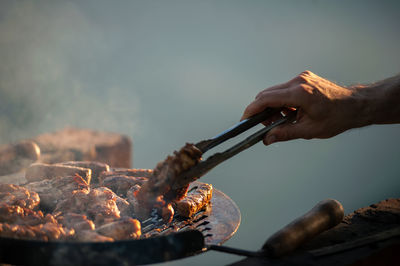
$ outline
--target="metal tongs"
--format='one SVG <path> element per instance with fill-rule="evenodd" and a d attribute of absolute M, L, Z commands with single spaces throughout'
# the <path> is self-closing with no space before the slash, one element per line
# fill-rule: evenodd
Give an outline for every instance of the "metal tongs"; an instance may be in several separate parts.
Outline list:
<path fill-rule="evenodd" d="M 236 124 L 230 128 L 210 139 L 204 140 L 197 143 L 195 145 L 203 154 L 209 150 L 219 145 L 227 140 L 237 136 L 258 124 L 272 118 L 278 117 L 269 125 L 260 130 L 223 152 L 216 153 L 205 160 L 200 162 L 196 165 L 180 175 L 179 179 L 184 182 L 188 180 L 194 181 L 204 175 L 213 168 L 224 161 L 252 146 L 263 139 L 266 133 L 275 127 L 284 123 L 292 121 L 296 118 L 297 110 L 266 108 L 265 110 Z M 174 184 L 178 187 L 180 185 Z"/>

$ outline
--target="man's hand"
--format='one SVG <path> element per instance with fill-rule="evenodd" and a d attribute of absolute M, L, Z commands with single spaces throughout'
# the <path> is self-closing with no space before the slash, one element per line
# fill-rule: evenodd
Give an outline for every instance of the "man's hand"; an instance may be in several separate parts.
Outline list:
<path fill-rule="evenodd" d="M 284 124 L 273 129 L 268 133 L 264 139 L 266 145 L 279 141 L 284 141 L 299 138 L 307 139 L 318 138 L 329 138 L 351 128 L 364 126 L 368 124 L 367 118 L 363 118 L 365 100 L 357 93 L 358 88 L 347 88 L 339 86 L 309 71 L 305 71 L 288 82 L 268 88 L 260 92 L 252 103 L 247 106 L 242 117 L 242 120 L 262 111 L 268 107 L 273 107 L 277 108 L 286 107 L 293 107 L 298 109 L 296 122 Z M 271 121 L 265 121 L 266 124 Z"/>

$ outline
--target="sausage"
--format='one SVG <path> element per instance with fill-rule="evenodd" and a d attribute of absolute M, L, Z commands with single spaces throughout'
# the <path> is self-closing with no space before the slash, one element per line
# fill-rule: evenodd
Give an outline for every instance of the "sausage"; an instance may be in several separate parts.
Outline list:
<path fill-rule="evenodd" d="M 212 185 L 210 184 L 200 184 L 195 190 L 190 192 L 186 197 L 177 203 L 177 211 L 179 215 L 186 217 L 190 217 L 201 209 L 208 204 L 211 199 L 212 195 Z"/>

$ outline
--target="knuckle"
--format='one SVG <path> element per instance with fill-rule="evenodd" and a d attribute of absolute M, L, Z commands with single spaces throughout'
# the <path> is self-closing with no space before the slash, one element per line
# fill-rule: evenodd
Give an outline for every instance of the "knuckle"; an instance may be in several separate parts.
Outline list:
<path fill-rule="evenodd" d="M 297 94 L 301 95 L 305 95 L 312 94 L 312 87 L 307 84 L 302 83 L 304 84 L 299 84 L 296 88 L 296 90 Z"/>
<path fill-rule="evenodd" d="M 314 75 L 312 74 L 314 73 L 308 70 L 306 70 L 304 71 L 299 75 L 310 76 Z"/>
<path fill-rule="evenodd" d="M 298 83 L 302 84 L 303 83 L 308 83 L 309 81 L 309 76 L 306 75 L 302 73 L 298 75 L 295 79 Z"/>
<path fill-rule="evenodd" d="M 295 77 L 292 81 L 299 83 L 309 83 L 311 79 L 315 74 L 308 70 L 301 72 L 300 74 Z"/>

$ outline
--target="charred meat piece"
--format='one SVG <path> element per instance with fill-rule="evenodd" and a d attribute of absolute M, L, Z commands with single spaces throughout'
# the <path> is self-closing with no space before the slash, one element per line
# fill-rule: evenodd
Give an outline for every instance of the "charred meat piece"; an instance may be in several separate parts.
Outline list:
<path fill-rule="evenodd" d="M 208 184 L 201 184 L 195 189 L 189 193 L 188 194 L 185 198 L 178 202 L 177 203 L 177 213 L 182 216 L 186 217 L 190 217 L 196 213 L 207 205 L 211 199 L 212 195 L 212 185 Z"/>
<path fill-rule="evenodd" d="M 9 184 L 0 184 L 0 202 L 5 203 L 11 205 L 16 205 L 30 209 L 33 209 L 39 205 L 40 201 L 39 195 L 35 192 L 23 187 L 17 185 Z"/>
<path fill-rule="evenodd" d="M 86 215 L 73 213 L 67 213 L 63 215 L 58 217 L 57 218 L 58 223 L 59 223 L 65 227 L 70 228 L 74 228 L 75 232 L 79 232 L 85 230 L 93 230 L 95 229 L 95 225 L 92 221 L 88 219 Z"/>
<path fill-rule="evenodd" d="M 92 161 L 69 161 L 60 163 L 62 165 L 85 168 L 91 169 L 92 173 L 91 183 L 94 184 L 98 184 L 99 182 L 99 177 L 102 172 L 107 172 L 111 171 L 109 165 L 104 163 Z"/>
<path fill-rule="evenodd" d="M 81 190 L 89 190 L 89 186 L 83 178 L 77 174 L 73 176 L 56 177 L 52 179 L 46 179 L 41 181 L 29 183 L 25 185 L 25 188 L 38 193 L 40 197 L 41 201 L 40 205 L 44 210 L 49 211 L 53 211 L 56 206 L 58 202 L 70 196 L 74 191 Z"/>
<path fill-rule="evenodd" d="M 152 176 L 149 178 L 148 182 L 144 183 L 143 185 L 136 195 L 138 202 L 141 207 L 139 214 L 138 212 L 139 217 L 143 218 L 147 217 L 155 204 L 159 201 L 160 195 L 167 204 L 174 201 L 178 201 L 183 198 L 186 194 L 189 183 L 183 184 L 176 190 L 172 190 L 175 184 L 179 182 L 178 178 L 181 173 L 196 165 L 201 160 L 202 152 L 197 147 L 192 144 L 187 143 L 184 147 L 179 150 L 174 152 L 173 156 L 168 156 L 165 160 L 157 164 Z"/>
<path fill-rule="evenodd" d="M 121 196 L 126 196 L 127 191 L 133 186 L 137 184 L 140 185 L 147 181 L 147 177 L 137 177 L 121 175 L 110 175 L 112 176 L 108 176 L 103 180 L 101 185 L 109 188 L 117 194 Z"/>
<path fill-rule="evenodd" d="M 105 236 L 114 238 L 115 240 L 132 239 L 136 239 L 140 237 L 141 235 L 141 225 L 139 221 L 135 219 L 129 218 L 123 218 L 114 222 L 106 224 L 102 226 L 95 230 L 98 232 L 98 233 Z"/>
<path fill-rule="evenodd" d="M 120 216 L 123 217 L 132 217 L 134 214 L 133 208 L 128 201 L 123 198 L 116 196 L 116 203 L 118 208 L 120 212 Z"/>
<path fill-rule="evenodd" d="M 53 212 L 54 213 L 61 213 L 62 216 L 65 213 L 72 213 L 85 214 L 86 212 L 87 207 L 89 190 L 77 190 L 72 192 L 72 194 L 68 197 L 58 202 Z"/>
<path fill-rule="evenodd" d="M 37 225 L 43 223 L 45 221 L 43 213 L 40 211 L 34 211 L 30 209 L 22 207 L 15 205 L 9 205 L 4 203 L 0 203 L 0 222 L 3 223 L 7 223 L 21 225 Z"/>
<path fill-rule="evenodd" d="M 153 172 L 153 170 L 149 169 L 114 169 L 114 170 L 106 172 L 102 172 L 100 175 L 100 178 L 103 179 L 107 177 L 107 176 L 120 175 L 130 176 L 137 177 L 147 177 L 147 178 L 151 176 Z"/>
<path fill-rule="evenodd" d="M 83 178 L 87 184 L 90 184 L 91 177 L 92 171 L 91 169 L 66 165 L 54 164 L 35 163 L 30 165 L 25 174 L 26 179 L 30 182 L 40 181 L 44 179 L 52 179 L 56 177 L 75 176 L 76 173 Z"/>
<path fill-rule="evenodd" d="M 59 202 L 54 212 L 56 213 L 60 212 L 63 214 L 68 213 L 72 213 L 83 214 L 90 218 L 89 219 L 93 220 L 96 226 L 111 222 L 116 219 L 120 218 L 120 212 L 117 206 L 116 200 L 118 196 L 109 189 L 105 187 L 101 187 L 93 189 L 88 193 L 87 191 L 83 190 L 74 191 L 71 196 L 64 200 Z"/>
<path fill-rule="evenodd" d="M 111 237 L 107 237 L 100 234 L 95 231 L 91 230 L 82 230 L 84 231 L 80 231 L 76 232 L 74 239 L 75 240 L 79 241 L 96 242 L 112 242 L 115 240 Z"/>
<path fill-rule="evenodd" d="M 12 225 L 5 223 L 0 223 L 0 237 L 7 237 L 19 239 L 27 239 L 47 241 L 52 240 L 63 240 L 68 239 L 74 235 L 74 230 L 72 229 L 63 228 L 60 224 L 48 223 L 31 226 L 29 225 Z"/>
<path fill-rule="evenodd" d="M 87 213 L 88 217 L 93 217 L 94 223 L 95 221 L 96 226 L 111 222 L 115 220 L 120 218 L 120 212 L 116 203 L 117 197 L 115 193 L 109 189 L 105 187 L 100 187 L 98 188 L 92 189 L 88 195 L 88 200 Z"/>
<path fill-rule="evenodd" d="M 173 207 L 171 203 L 168 203 L 168 204 L 162 207 L 161 210 L 161 216 L 165 224 L 166 223 L 171 223 L 173 219 L 174 215 L 175 212 Z"/>
<path fill-rule="evenodd" d="M 139 185 L 135 185 L 128 190 L 126 194 L 126 198 L 128 202 L 133 210 L 134 215 L 135 214 L 139 212 L 140 208 L 138 201 L 136 197 L 137 192 L 140 190 L 141 186 Z"/>

